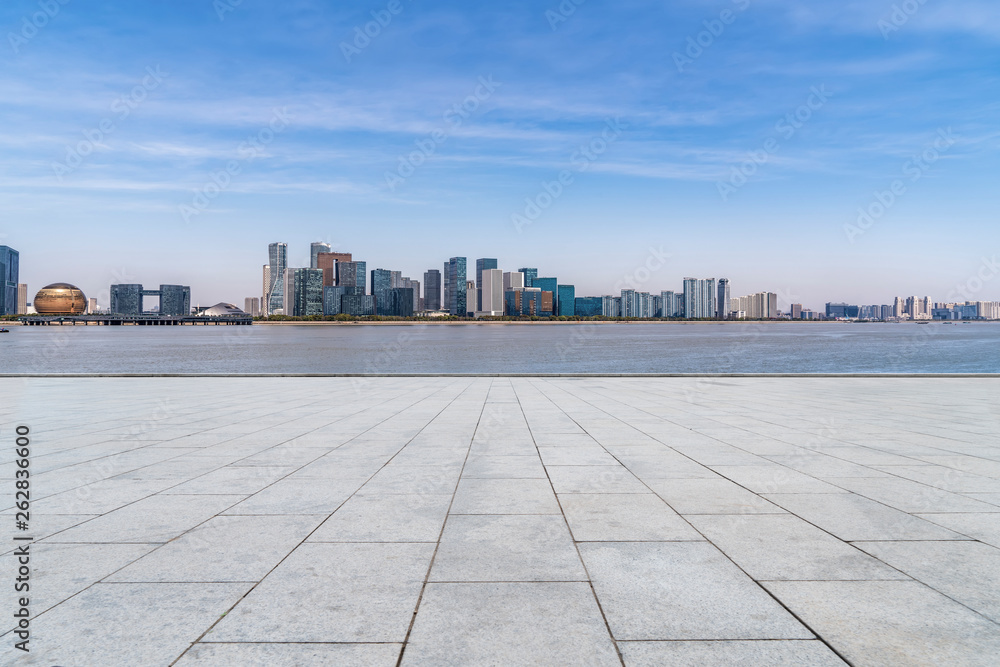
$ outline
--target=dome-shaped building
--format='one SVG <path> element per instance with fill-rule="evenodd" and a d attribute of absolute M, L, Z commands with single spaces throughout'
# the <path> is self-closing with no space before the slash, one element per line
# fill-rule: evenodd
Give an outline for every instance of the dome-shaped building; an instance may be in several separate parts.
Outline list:
<path fill-rule="evenodd" d="M 85 294 L 76 286 L 66 283 L 54 283 L 43 288 L 34 296 L 33 306 L 38 315 L 61 315 L 74 316 L 83 314 L 86 310 L 87 302 Z"/>
<path fill-rule="evenodd" d="M 199 316 L 208 317 L 225 317 L 229 316 L 236 317 L 249 317 L 249 315 L 235 305 L 227 303 L 219 303 L 201 312 Z"/>

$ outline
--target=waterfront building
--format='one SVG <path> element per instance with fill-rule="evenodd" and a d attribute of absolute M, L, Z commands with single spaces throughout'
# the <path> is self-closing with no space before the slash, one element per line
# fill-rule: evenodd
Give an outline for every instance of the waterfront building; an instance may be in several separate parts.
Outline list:
<path fill-rule="evenodd" d="M 480 307 L 477 313 L 486 316 L 501 316 L 505 312 L 503 281 L 503 272 L 497 268 L 483 270 L 477 290 L 477 295 L 481 303 Z"/>
<path fill-rule="evenodd" d="M 637 317 L 638 305 L 638 298 L 634 289 L 622 289 L 620 299 L 621 317 L 632 318 Z"/>
<path fill-rule="evenodd" d="M 0 316 L 17 315 L 18 305 L 19 265 L 19 252 L 5 245 L 0 245 Z"/>
<path fill-rule="evenodd" d="M 446 278 L 444 308 L 453 316 L 465 317 L 469 311 L 468 306 L 467 271 L 467 259 L 463 257 L 454 257 L 444 264 Z"/>
<path fill-rule="evenodd" d="M 355 294 L 366 295 L 367 263 L 363 261 L 338 262 L 335 264 L 336 270 L 336 285 L 340 286 L 356 288 Z"/>
<path fill-rule="evenodd" d="M 858 319 L 860 316 L 860 307 L 856 305 L 851 305 L 844 303 L 826 303 L 826 319 Z"/>
<path fill-rule="evenodd" d="M 191 295 L 189 286 L 175 285 L 160 285 L 159 293 L 160 303 L 159 314 L 165 316 L 187 316 L 191 314 Z"/>
<path fill-rule="evenodd" d="M 260 299 L 257 297 L 247 297 L 245 300 L 244 311 L 252 317 L 260 317 Z"/>
<path fill-rule="evenodd" d="M 796 320 L 802 319 L 802 314 L 803 308 L 802 304 L 791 304 L 790 309 L 790 313 L 791 319 Z"/>
<path fill-rule="evenodd" d="M 684 316 L 684 302 L 683 293 L 676 293 L 673 291 L 664 291 L 660 293 L 663 304 L 663 317 L 668 318 L 679 318 Z"/>
<path fill-rule="evenodd" d="M 269 247 L 269 256 L 268 287 L 265 293 L 266 311 L 268 315 L 275 314 L 284 309 L 284 295 L 285 273 L 287 266 L 287 243 L 271 243 Z"/>
<path fill-rule="evenodd" d="M 27 303 L 28 285 L 19 283 L 17 291 L 17 302 L 16 315 L 23 315 L 27 314 Z"/>
<path fill-rule="evenodd" d="M 441 298 L 442 275 L 440 270 L 432 269 L 424 273 L 424 309 L 428 311 L 438 311 L 442 309 Z"/>
<path fill-rule="evenodd" d="M 483 287 L 483 275 L 484 271 L 498 269 L 498 260 L 494 258 L 484 258 L 476 260 L 476 280 L 477 298 L 474 309 L 470 307 L 470 310 L 481 311 L 487 310 L 483 305 L 482 291 Z"/>
<path fill-rule="evenodd" d="M 398 287 L 412 290 L 413 300 L 412 309 L 414 313 L 418 312 L 423 310 L 422 304 L 422 300 L 420 296 L 420 289 L 421 285 L 420 281 L 410 279 L 409 277 L 403 277 L 399 282 Z"/>
<path fill-rule="evenodd" d="M 538 275 L 538 268 L 520 268 L 518 271 L 523 274 L 524 286 L 526 288 L 535 287 L 534 282 Z"/>
<path fill-rule="evenodd" d="M 602 296 L 602 315 L 606 317 L 611 317 L 616 318 L 622 316 L 622 302 L 621 297 L 616 297 L 608 295 Z"/>
<path fill-rule="evenodd" d="M 503 275 L 503 288 L 505 292 L 512 289 L 516 289 L 525 287 L 525 277 L 523 273 L 519 272 L 505 272 Z"/>
<path fill-rule="evenodd" d="M 375 269 L 371 271 L 370 293 L 376 297 L 376 314 L 381 315 L 387 315 L 389 306 L 388 299 L 388 290 L 393 289 L 393 280 L 392 271 L 383 269 Z"/>
<path fill-rule="evenodd" d="M 99 309 L 97 299 L 92 297 L 88 299 L 88 304 L 86 314 L 94 314 L 98 313 Z"/>
<path fill-rule="evenodd" d="M 317 254 L 316 262 L 317 266 L 313 267 L 323 270 L 323 286 L 333 286 L 337 284 L 337 262 L 352 262 L 353 258 L 351 253 L 335 253 L 327 251 L 323 252 Z"/>
<path fill-rule="evenodd" d="M 476 283 L 473 281 L 466 281 L 466 302 L 467 312 L 463 315 L 467 317 L 474 315 L 471 309 L 474 305 L 476 301 L 477 293 Z"/>
<path fill-rule="evenodd" d="M 311 244 L 310 251 L 310 268 L 315 269 L 322 268 L 319 263 L 319 255 L 322 253 L 330 253 L 332 249 L 330 244 L 319 242 L 315 242 Z"/>
<path fill-rule="evenodd" d="M 110 313 L 117 315 L 139 316 L 143 313 L 142 305 L 143 299 L 143 289 L 141 284 L 117 284 L 110 287 Z"/>
<path fill-rule="evenodd" d="M 691 319 L 711 319 L 717 316 L 717 306 L 716 301 L 718 297 L 715 278 L 707 279 L 684 278 L 684 317 Z"/>
<path fill-rule="evenodd" d="M 506 315 L 515 317 L 522 316 L 542 316 L 542 291 L 538 288 L 516 288 L 505 292 L 505 311 Z"/>
<path fill-rule="evenodd" d="M 342 296 L 341 303 L 341 312 L 348 315 L 360 317 L 375 315 L 375 306 L 376 298 L 372 295 L 367 295 L 360 293 L 347 293 Z"/>
<path fill-rule="evenodd" d="M 381 316 L 392 317 L 412 317 L 414 314 L 413 301 L 414 303 L 413 288 L 394 287 L 385 291 L 382 298 L 376 297 L 376 313 Z"/>
<path fill-rule="evenodd" d="M 575 297 L 574 304 L 574 312 L 576 316 L 583 317 L 598 317 L 604 314 L 603 309 L 604 297 Z"/>
<path fill-rule="evenodd" d="M 730 310 L 735 319 L 776 319 L 778 316 L 777 295 L 769 292 L 762 292 L 756 294 L 734 298 L 730 301 Z"/>
<path fill-rule="evenodd" d="M 575 305 L 576 307 L 575 289 L 575 285 L 558 285 L 557 289 L 556 302 L 557 314 L 560 316 L 575 316 L 576 312 Z"/>
<path fill-rule="evenodd" d="M 651 317 L 658 318 L 664 318 L 664 300 L 662 294 L 660 295 L 651 295 L 653 316 Z"/>
<path fill-rule="evenodd" d="M 323 273 L 321 269 L 303 268 L 286 269 L 283 290 L 283 298 L 282 313 L 287 316 L 304 317 L 323 315 Z"/>
<path fill-rule="evenodd" d="M 716 317 L 720 320 L 729 320 L 729 305 L 731 300 L 730 287 L 730 281 L 724 277 L 718 280 L 717 308 Z"/>

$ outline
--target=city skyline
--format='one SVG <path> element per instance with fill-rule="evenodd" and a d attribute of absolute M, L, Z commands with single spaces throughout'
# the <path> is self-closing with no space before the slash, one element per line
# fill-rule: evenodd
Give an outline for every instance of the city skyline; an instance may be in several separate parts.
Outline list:
<path fill-rule="evenodd" d="M 348 8 L 313 0 L 278 6 L 258 0 L 202 2 L 180 0 L 167 6 L 110 2 L 96 8 L 61 3 L 41 28 L 30 27 L 39 3 L 15 0 L 0 7 L 0 25 L 8 27 L 0 57 L 6 123 L 0 129 L 5 158 L 0 164 L 0 242 L 19 248 L 25 259 L 24 281 L 34 286 L 67 279 L 100 293 L 110 281 L 188 283 L 206 303 L 243 298 L 259 282 L 257 249 L 280 234 L 346 248 L 415 277 L 452 255 L 510 258 L 557 275 L 577 274 L 581 293 L 600 293 L 643 264 L 652 249 L 671 255 L 661 285 L 678 289 L 674 277 L 724 275 L 752 290 L 778 289 L 816 307 L 828 300 L 885 302 L 898 293 L 944 294 L 973 278 L 1000 247 L 990 175 L 996 173 L 995 78 L 1000 8 L 983 0 L 919 4 L 916 12 L 895 17 L 893 0 L 802 7 L 766 0 L 588 3 L 480 6 L 438 1 Z M 309 267 L 309 241 L 293 248 L 288 265 Z M 1000 281 L 993 281 L 976 298 L 1000 299 Z M 199 48 L 178 51 L 180 40 Z"/>

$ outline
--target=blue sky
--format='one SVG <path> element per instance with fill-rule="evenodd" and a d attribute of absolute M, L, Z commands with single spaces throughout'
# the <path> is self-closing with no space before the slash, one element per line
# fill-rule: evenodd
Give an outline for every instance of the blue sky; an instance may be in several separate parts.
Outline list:
<path fill-rule="evenodd" d="M 7 0 L 0 7 L 0 241 L 21 250 L 22 279 L 33 291 L 49 282 L 70 281 L 103 301 L 111 282 L 190 283 L 195 303 L 236 302 L 258 293 L 268 242 L 285 241 L 293 264 L 307 264 L 309 242 L 323 240 L 377 266 L 417 277 L 452 256 L 497 257 L 505 270 L 532 265 L 587 294 L 610 294 L 628 275 L 644 290 L 680 289 L 683 276 L 731 278 L 734 296 L 768 289 L 818 309 L 828 300 L 887 304 L 894 295 L 927 294 L 942 301 L 973 279 L 967 297 L 1000 301 L 1000 276 L 983 271 L 983 260 L 999 255 L 1000 6 L 988 0 L 789 2 L 766 0 L 470 3 L 420 0 L 339 3 L 314 0 L 153 0 L 127 3 L 81 0 Z M 649 259 L 664 254 L 671 258 L 644 280 Z"/>

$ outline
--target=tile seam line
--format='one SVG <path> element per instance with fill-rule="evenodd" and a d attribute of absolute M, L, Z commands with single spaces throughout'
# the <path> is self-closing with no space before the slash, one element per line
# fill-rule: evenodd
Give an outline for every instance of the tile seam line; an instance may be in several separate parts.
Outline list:
<path fill-rule="evenodd" d="M 566 377 L 599 378 L 785 378 L 808 379 L 831 378 L 881 379 L 888 378 L 911 379 L 931 378 L 938 379 L 1000 379 L 1000 373 L 395 373 L 152 373 L 0 373 L 0 378 L 22 379 L 41 378 L 59 379 L 80 378 L 299 378 L 341 378 L 362 377 L 417 378 L 449 377 L 462 378 L 555 378 Z"/>

